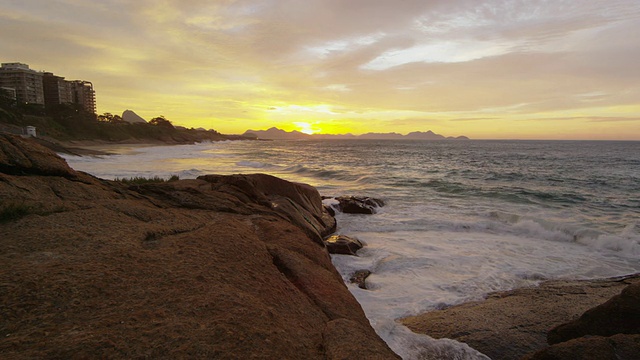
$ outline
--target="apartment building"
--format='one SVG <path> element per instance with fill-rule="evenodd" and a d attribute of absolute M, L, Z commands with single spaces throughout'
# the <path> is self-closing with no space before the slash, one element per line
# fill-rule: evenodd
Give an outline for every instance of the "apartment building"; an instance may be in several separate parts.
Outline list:
<path fill-rule="evenodd" d="M 46 107 L 50 107 L 61 104 L 74 103 L 72 87 L 72 83 L 64 80 L 66 78 L 52 74 L 51 72 L 45 72 L 43 75 L 43 85 L 45 104 Z"/>
<path fill-rule="evenodd" d="M 35 104 L 44 105 L 49 108 L 61 104 L 79 104 L 88 112 L 96 114 L 96 108 L 95 91 L 91 82 L 80 80 L 74 80 L 70 81 L 61 76 L 57 76 L 50 72 L 40 72 L 30 69 L 27 64 L 19 63 L 2 63 L 0 69 L 0 87 L 10 91 L 14 90 L 16 101 L 20 104 Z"/>
<path fill-rule="evenodd" d="M 0 67 L 0 87 L 5 88 L 14 89 L 16 97 L 16 101 L 21 104 L 36 104 L 45 105 L 43 85 L 43 74 L 34 70 L 31 70 L 27 64 L 19 63 L 2 63 Z"/>
<path fill-rule="evenodd" d="M 72 103 L 79 104 L 88 112 L 95 114 L 96 110 L 95 91 L 91 82 L 80 80 L 70 81 L 72 90 Z"/>

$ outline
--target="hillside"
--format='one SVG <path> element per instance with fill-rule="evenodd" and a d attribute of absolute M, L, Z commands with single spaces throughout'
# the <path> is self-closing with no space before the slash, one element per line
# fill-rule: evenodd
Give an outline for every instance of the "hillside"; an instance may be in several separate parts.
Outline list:
<path fill-rule="evenodd" d="M 187 129 L 173 126 L 169 120 L 148 123 L 144 121 L 131 122 L 123 121 L 121 117 L 110 118 L 105 121 L 98 121 L 106 117 L 86 113 L 70 106 L 61 105 L 58 109 L 48 110 L 33 107 L 29 108 L 0 107 L 0 132 L 21 134 L 26 126 L 36 126 L 38 136 L 53 141 L 63 141 L 96 140 L 108 142 L 136 142 L 191 143 L 205 141 L 251 139 L 238 136 L 221 134 L 214 130 Z"/>

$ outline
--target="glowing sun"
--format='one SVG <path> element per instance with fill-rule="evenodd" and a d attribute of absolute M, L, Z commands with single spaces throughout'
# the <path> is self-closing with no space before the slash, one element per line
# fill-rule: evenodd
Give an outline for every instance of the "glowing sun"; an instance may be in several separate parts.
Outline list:
<path fill-rule="evenodd" d="M 298 128 L 300 132 L 311 135 L 312 134 L 316 132 L 318 130 L 313 129 L 311 125 L 311 124 L 304 122 L 295 122 L 294 125 L 296 125 Z"/>

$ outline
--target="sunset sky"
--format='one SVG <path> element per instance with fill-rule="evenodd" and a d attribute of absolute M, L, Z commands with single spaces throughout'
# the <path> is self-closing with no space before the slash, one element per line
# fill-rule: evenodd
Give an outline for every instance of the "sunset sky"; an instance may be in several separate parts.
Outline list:
<path fill-rule="evenodd" d="M 27 0 L 0 0 L 0 62 L 26 62 L 33 70 L 46 70 L 70 79 L 88 80 L 94 83 L 99 113 L 131 110 L 148 119 L 162 114 L 179 126 L 212 128 L 228 134 L 273 127 L 328 133 L 407 132 L 429 130 L 448 136 L 466 135 L 472 138 L 563 139 L 640 139 L 640 0 L 509 1 L 447 0 Z"/>

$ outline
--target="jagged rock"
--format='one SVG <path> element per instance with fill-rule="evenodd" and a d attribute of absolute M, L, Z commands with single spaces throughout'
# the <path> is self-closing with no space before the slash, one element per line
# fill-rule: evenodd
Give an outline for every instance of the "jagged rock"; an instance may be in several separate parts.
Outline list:
<path fill-rule="evenodd" d="M 362 270 L 358 270 L 351 276 L 350 281 L 352 283 L 357 284 L 359 288 L 363 289 L 367 289 L 366 283 L 366 279 L 370 274 L 371 276 L 371 271 L 369 270 L 364 269 Z"/>
<path fill-rule="evenodd" d="M 360 214 L 374 214 L 377 212 L 377 208 L 384 206 L 384 200 L 369 197 L 349 196 L 342 196 L 335 199 L 339 202 L 339 208 L 343 213 Z"/>
<path fill-rule="evenodd" d="M 322 239 L 335 231 L 336 226 L 335 218 L 328 213 L 322 203 L 321 197 L 316 189 L 309 185 L 300 183 L 293 183 L 267 174 L 253 174 L 249 175 L 231 175 L 227 176 L 213 175 L 198 176 L 198 180 L 203 180 L 211 184 L 211 189 L 233 195 L 245 203 L 256 203 L 266 207 L 282 215 L 289 221 L 300 227 L 315 240 L 322 245 Z"/>
<path fill-rule="evenodd" d="M 523 360 L 636 360 L 640 359 L 640 335 L 636 334 L 631 335 L 627 334 L 619 334 L 609 337 L 591 336 L 574 339 L 553 345 L 535 353 L 535 354 L 524 357 Z"/>
<path fill-rule="evenodd" d="M 221 178 L 207 178 L 137 186 L 102 180 L 69 169 L 55 154 L 31 142 L 0 136 L 0 208 L 3 216 L 0 226 L 0 352 L 7 359 L 62 358 L 216 358 L 317 359 L 398 358 L 374 332 L 365 314 L 334 267 L 325 248 L 313 239 L 323 231 L 321 198 L 313 188 L 262 175 Z M 5 217 L 5 203 L 14 201 L 21 216 Z M 19 162 L 6 154 L 19 154 Z"/>
<path fill-rule="evenodd" d="M 609 336 L 620 333 L 629 334 L 640 334 L 640 283 L 636 283 L 628 286 L 618 295 L 613 297 L 605 303 L 588 310 L 577 320 L 558 326 L 549 331 L 547 338 L 549 344 L 555 344 L 587 335 L 592 335 Z"/>
<path fill-rule="evenodd" d="M 356 252 L 363 247 L 362 242 L 358 239 L 343 235 L 333 235 L 323 240 L 330 254 L 356 255 Z"/>

